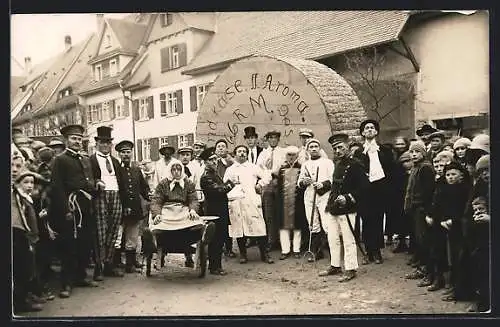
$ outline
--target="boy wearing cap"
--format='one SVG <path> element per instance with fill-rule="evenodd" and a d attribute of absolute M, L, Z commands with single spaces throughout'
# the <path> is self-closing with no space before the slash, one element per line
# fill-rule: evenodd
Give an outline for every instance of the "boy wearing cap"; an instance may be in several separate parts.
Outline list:
<path fill-rule="evenodd" d="M 298 187 L 305 188 L 304 197 L 304 204 L 306 216 L 309 226 L 311 225 L 312 214 L 314 216 L 312 228 L 310 226 L 311 240 L 311 251 L 316 255 L 316 259 L 321 259 L 323 255 L 321 248 L 321 226 L 328 228 L 323 223 L 323 219 L 330 191 L 334 169 L 334 163 L 329 159 L 320 156 L 320 141 L 316 139 L 310 139 L 307 144 L 306 148 L 311 158 L 303 163 L 298 180 Z"/>
<path fill-rule="evenodd" d="M 200 180 L 200 186 L 204 193 L 205 202 L 204 203 L 204 212 L 206 215 L 219 217 L 215 222 L 216 229 L 212 241 L 209 245 L 209 270 L 211 274 L 222 275 L 226 274 L 222 267 L 222 258 L 223 246 L 228 234 L 229 215 L 227 194 L 235 185 L 230 181 L 224 182 L 216 172 L 217 162 L 218 157 L 215 153 L 215 147 L 209 147 L 200 154 L 200 158 L 205 162 L 205 169 Z"/>
<path fill-rule="evenodd" d="M 437 131 L 438 130 L 428 124 L 424 124 L 423 126 L 416 130 L 416 135 L 420 138 L 418 139 L 422 140 L 427 150 L 430 142 L 429 135 Z"/>
<path fill-rule="evenodd" d="M 13 249 L 13 297 L 14 313 L 32 311 L 38 311 L 42 310 L 41 304 L 35 303 L 28 299 L 28 294 L 30 290 L 30 281 L 35 278 L 35 268 L 34 264 L 35 252 L 35 245 L 38 241 L 38 235 L 37 214 L 34 208 L 31 196 L 35 184 L 35 180 L 39 175 L 28 170 L 24 170 L 19 172 L 16 177 L 14 186 L 11 195 L 11 218 Z"/>
<path fill-rule="evenodd" d="M 415 253 L 412 261 L 417 266 L 415 271 L 407 275 L 406 278 L 411 279 L 418 279 L 427 277 L 430 272 L 429 267 L 430 246 L 429 237 L 430 237 L 429 228 L 426 221 L 426 216 L 430 215 L 432 208 L 432 204 L 435 187 L 435 178 L 433 168 L 427 158 L 425 146 L 422 142 L 416 142 L 410 144 L 410 154 L 412 158 L 414 166 L 411 173 L 406 191 L 404 208 L 406 213 L 411 216 L 415 229 Z"/>
<path fill-rule="evenodd" d="M 279 223 L 280 231 L 280 235 L 281 253 L 280 260 L 286 259 L 290 256 L 293 244 L 293 254 L 295 258 L 300 258 L 300 252 L 302 237 L 302 229 L 307 228 L 307 222 L 305 217 L 304 202 L 304 190 L 297 186 L 298 177 L 300 173 L 301 166 L 298 162 L 297 156 L 299 149 L 295 146 L 290 146 L 286 148 L 286 162 L 281 166 L 279 176 L 279 185 L 281 208 L 283 208 L 282 215 Z M 292 244 L 290 237 L 291 232 L 293 236 Z"/>
<path fill-rule="evenodd" d="M 140 268 L 136 259 L 136 252 L 139 236 L 139 229 L 141 222 L 144 218 L 144 214 L 142 204 L 142 200 L 150 201 L 149 195 L 150 191 L 149 187 L 140 169 L 136 164 L 132 164 L 131 160 L 134 145 L 132 141 L 125 140 L 118 143 L 114 148 L 119 154 L 121 161 L 119 178 L 126 191 L 126 195 L 123 201 L 123 222 L 117 239 L 118 247 L 122 248 L 122 242 L 124 244 L 126 259 L 125 272 L 130 273 L 134 272 L 134 268 Z"/>
<path fill-rule="evenodd" d="M 432 161 L 437 154 L 442 151 L 444 144 L 445 140 L 445 136 L 444 132 L 440 131 L 436 131 L 428 136 L 429 144 L 429 149 L 427 153 L 429 160 L 431 160 Z"/>
<path fill-rule="evenodd" d="M 52 139 L 47 146 L 54 150 L 56 156 L 60 154 L 66 149 L 65 143 L 58 139 Z"/>
<path fill-rule="evenodd" d="M 111 155 L 112 141 L 111 133 L 112 129 L 106 126 L 97 127 L 96 146 L 95 154 L 91 155 L 90 160 L 97 188 L 97 193 L 93 203 L 96 211 L 97 231 L 98 248 L 96 252 L 96 270 L 94 279 L 98 281 L 102 280 L 103 276 L 114 277 L 123 277 L 123 272 L 120 268 L 121 262 L 121 250 L 116 248 L 115 244 L 117 239 L 122 220 L 123 208 L 122 203 L 125 202 L 127 188 L 123 183 L 124 179 L 121 175 L 120 164 L 118 160 Z"/>
<path fill-rule="evenodd" d="M 368 183 L 366 175 L 363 168 L 359 162 L 349 157 L 349 148 L 348 144 L 349 136 L 346 134 L 335 134 L 329 138 L 329 142 L 332 146 L 334 152 L 335 168 L 333 175 L 330 193 L 326 207 L 324 216 L 323 223 L 327 225 L 328 235 L 328 243 L 330 248 L 331 258 L 330 265 L 327 270 L 320 272 L 319 276 L 335 275 L 341 273 L 340 263 L 344 260 L 345 272 L 338 282 L 345 282 L 355 278 L 358 267 L 357 253 L 358 237 L 355 233 L 354 227 L 357 207 L 364 190 Z M 342 245 L 340 239 L 340 235 L 342 235 Z M 343 251 L 343 258 L 340 256 Z"/>
<path fill-rule="evenodd" d="M 278 176 L 280 168 L 286 160 L 286 154 L 284 148 L 278 146 L 281 136 L 281 132 L 274 130 L 267 133 L 265 136 L 269 144 L 268 148 L 262 151 L 257 160 L 257 166 L 269 172 L 272 178 L 271 182 L 263 189 L 262 200 L 263 212 L 266 223 L 268 243 L 269 250 L 271 250 L 279 247 L 279 232 L 278 223 L 282 210 L 279 201 Z"/>
<path fill-rule="evenodd" d="M 394 168 L 394 157 L 391 149 L 377 143 L 377 139 L 380 129 L 379 122 L 369 119 L 364 121 L 360 124 L 359 131 L 364 140 L 363 151 L 360 157 L 369 179 L 369 183 L 366 190 L 367 194 L 363 196 L 364 202 L 359 208 L 362 219 L 362 234 L 368 257 L 367 263 L 375 261 L 376 265 L 383 262 L 381 250 L 384 246 L 384 215 L 387 211 L 391 184 L 391 174 Z"/>
<path fill-rule="evenodd" d="M 299 131 L 299 135 L 300 139 L 302 145 L 298 154 L 298 162 L 302 165 L 305 161 L 310 159 L 310 157 L 309 153 L 306 148 L 306 145 L 309 139 L 314 138 L 314 134 L 312 130 L 310 129 L 305 128 L 301 128 Z M 328 156 L 324 150 L 320 148 L 320 155 L 321 157 L 328 158 Z"/>
<path fill-rule="evenodd" d="M 85 128 L 80 125 L 68 125 L 60 129 L 65 139 L 67 147 L 63 153 L 54 158 L 52 173 L 50 201 L 50 224 L 58 235 L 57 239 L 61 252 L 61 279 L 62 287 L 59 297 L 68 298 L 71 294 L 73 286 L 95 286 L 94 282 L 87 279 L 86 269 L 89 263 L 90 254 L 93 242 L 93 232 L 95 228 L 95 218 L 91 216 L 92 198 L 96 191 L 96 187 L 91 165 L 89 159 L 81 156 L 79 152 L 82 148 L 82 141 Z"/>

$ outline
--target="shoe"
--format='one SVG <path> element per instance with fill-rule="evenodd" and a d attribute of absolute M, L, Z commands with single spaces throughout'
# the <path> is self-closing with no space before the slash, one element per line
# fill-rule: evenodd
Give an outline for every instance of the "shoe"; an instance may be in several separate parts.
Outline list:
<path fill-rule="evenodd" d="M 427 277 L 423 278 L 417 285 L 419 287 L 425 287 L 429 286 L 433 284 L 433 281 Z"/>
<path fill-rule="evenodd" d="M 457 300 L 457 299 L 454 293 L 452 293 L 442 297 L 441 300 L 447 302 L 456 302 Z"/>
<path fill-rule="evenodd" d="M 248 261 L 249 260 L 245 257 L 241 257 L 239 261 L 240 264 L 246 264 Z"/>
<path fill-rule="evenodd" d="M 300 252 L 294 252 L 293 254 L 294 258 L 299 259 L 301 258 Z"/>
<path fill-rule="evenodd" d="M 425 274 L 419 269 L 417 269 L 412 272 L 405 275 L 405 279 L 410 279 L 414 280 L 417 279 L 421 279 L 425 277 Z"/>
<path fill-rule="evenodd" d="M 368 255 L 363 257 L 363 259 L 362 264 L 365 265 L 369 264 L 375 261 L 375 260 L 372 254 L 368 254 Z"/>
<path fill-rule="evenodd" d="M 185 267 L 192 268 L 194 268 L 194 262 L 192 258 L 189 258 L 185 260 Z"/>
<path fill-rule="evenodd" d="M 443 293 L 442 294 L 443 296 L 452 294 L 454 291 L 455 290 L 451 287 L 446 289 L 445 289 Z"/>
<path fill-rule="evenodd" d="M 70 286 L 66 286 L 60 291 L 59 296 L 61 298 L 68 298 L 71 296 L 72 288 Z"/>
<path fill-rule="evenodd" d="M 382 264 L 383 262 L 383 258 L 382 258 L 380 250 L 379 250 L 374 254 L 375 264 Z"/>
<path fill-rule="evenodd" d="M 320 272 L 318 275 L 322 277 L 325 276 L 336 275 L 340 273 L 341 273 L 341 269 L 342 268 L 338 267 L 331 266 L 325 270 Z"/>
<path fill-rule="evenodd" d="M 43 304 L 47 302 L 47 300 L 42 296 L 38 296 L 34 294 L 29 294 L 28 298 L 32 303 Z"/>
<path fill-rule="evenodd" d="M 439 282 L 434 282 L 432 285 L 427 288 L 428 291 L 433 292 L 439 290 L 443 288 L 443 284 Z"/>
<path fill-rule="evenodd" d="M 282 253 L 280 256 L 279 260 L 283 260 L 288 258 L 290 255 L 290 253 Z"/>
<path fill-rule="evenodd" d="M 207 222 L 209 223 L 205 224 L 201 240 L 203 244 L 209 244 L 213 238 L 213 236 L 215 232 L 215 224 L 212 222 Z"/>
<path fill-rule="evenodd" d="M 82 279 L 82 280 L 77 281 L 73 284 L 77 287 L 98 287 L 99 285 L 95 281 L 86 279 Z"/>
<path fill-rule="evenodd" d="M 215 270 L 210 270 L 210 274 L 214 275 L 225 276 L 227 273 L 222 269 L 213 269 Z"/>
<path fill-rule="evenodd" d="M 354 270 L 348 270 L 347 269 L 341 278 L 339 278 L 338 282 L 346 282 L 351 280 L 355 278 L 356 276 L 356 271 Z"/>
<path fill-rule="evenodd" d="M 55 299 L 55 295 L 50 291 L 45 291 L 47 292 L 44 292 L 43 296 L 47 301 L 51 301 Z"/>
<path fill-rule="evenodd" d="M 38 312 L 43 310 L 43 305 L 39 303 L 35 303 L 28 301 L 24 301 L 23 303 L 14 306 L 14 311 L 15 313 L 24 312 Z"/>

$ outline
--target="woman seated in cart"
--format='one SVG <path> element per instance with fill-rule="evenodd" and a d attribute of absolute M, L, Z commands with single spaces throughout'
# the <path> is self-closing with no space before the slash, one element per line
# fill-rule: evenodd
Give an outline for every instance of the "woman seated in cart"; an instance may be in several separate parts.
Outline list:
<path fill-rule="evenodd" d="M 172 159 L 167 168 L 167 177 L 158 184 L 153 195 L 150 209 L 151 213 L 149 228 L 153 235 L 155 245 L 165 252 L 178 253 L 184 253 L 186 256 L 186 266 L 191 267 L 188 263 L 193 252 L 191 245 L 201 240 L 202 246 L 209 243 L 215 231 L 215 226 L 213 222 L 205 223 L 203 219 L 197 214 L 198 204 L 195 186 L 185 175 L 182 163 L 176 159 Z"/>

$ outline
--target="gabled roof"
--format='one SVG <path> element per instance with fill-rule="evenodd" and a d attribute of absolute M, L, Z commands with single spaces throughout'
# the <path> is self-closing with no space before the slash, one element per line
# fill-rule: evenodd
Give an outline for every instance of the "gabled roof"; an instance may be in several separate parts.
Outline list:
<path fill-rule="evenodd" d="M 25 77 L 21 76 L 11 76 L 10 95 L 11 103 L 13 102 L 18 92 L 20 92 L 20 87 L 23 83 L 25 79 Z M 11 105 L 11 109 L 13 108 Z"/>
<path fill-rule="evenodd" d="M 216 13 L 212 12 L 183 12 L 179 13 L 188 27 L 202 30 L 211 31 L 211 32 L 215 31 Z"/>
<path fill-rule="evenodd" d="M 131 65 L 127 72 L 126 81 L 124 87 L 128 89 L 135 87 L 147 85 L 150 81 L 150 76 L 149 61 L 150 59 L 148 55 L 148 51 L 146 51 L 141 55 L 136 57 L 134 61 L 134 65 Z"/>
<path fill-rule="evenodd" d="M 208 43 L 185 69 L 183 73 L 192 74 L 224 62 L 229 62 L 254 54 L 264 54 L 274 56 L 284 56 L 308 59 L 316 59 L 358 48 L 371 46 L 396 40 L 410 14 L 403 11 L 334 11 L 280 12 L 223 12 L 218 14 L 217 25 L 217 30 Z"/>
<path fill-rule="evenodd" d="M 111 19 L 107 18 L 109 19 L 105 19 L 108 25 L 113 31 L 118 40 L 119 43 L 122 50 L 127 51 L 136 52 L 141 44 L 145 32 L 147 28 L 147 24 L 140 24 L 131 22 L 126 20 Z"/>

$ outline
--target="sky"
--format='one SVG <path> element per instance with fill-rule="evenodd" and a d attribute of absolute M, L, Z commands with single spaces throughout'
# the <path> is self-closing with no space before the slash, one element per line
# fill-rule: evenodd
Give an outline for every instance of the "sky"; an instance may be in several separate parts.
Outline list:
<path fill-rule="evenodd" d="M 11 76 L 17 76 L 22 75 L 23 70 L 16 62 L 24 66 L 24 57 L 31 57 L 31 61 L 33 66 L 56 55 L 64 50 L 64 37 L 70 34 L 73 45 L 83 40 L 92 33 L 97 31 L 97 27 L 96 14 L 91 14 L 23 14 L 11 15 Z M 105 14 L 105 17 L 114 18 L 121 18 L 128 14 Z"/>

